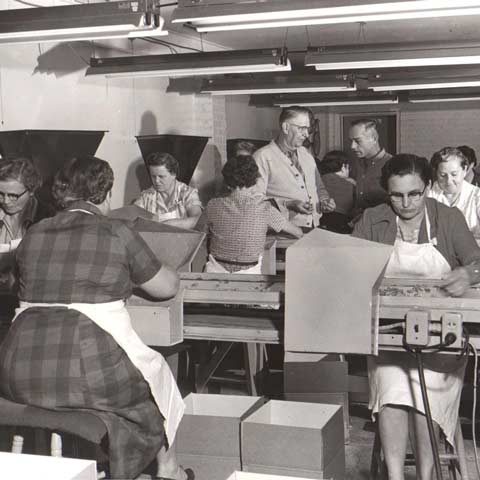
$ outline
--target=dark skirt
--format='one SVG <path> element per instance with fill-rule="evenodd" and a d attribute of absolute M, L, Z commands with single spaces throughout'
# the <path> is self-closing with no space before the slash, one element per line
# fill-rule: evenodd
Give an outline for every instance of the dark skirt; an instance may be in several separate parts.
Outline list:
<path fill-rule="evenodd" d="M 113 478 L 136 478 L 156 456 L 164 441 L 163 418 L 151 397 L 149 386 L 139 371 L 111 336 L 80 312 L 60 307 L 36 308 L 25 310 L 17 317 L 0 348 L 0 389 L 4 397 L 15 402 L 51 409 L 81 409 L 97 415 L 106 425 L 109 437 L 109 451 L 110 473 Z"/>

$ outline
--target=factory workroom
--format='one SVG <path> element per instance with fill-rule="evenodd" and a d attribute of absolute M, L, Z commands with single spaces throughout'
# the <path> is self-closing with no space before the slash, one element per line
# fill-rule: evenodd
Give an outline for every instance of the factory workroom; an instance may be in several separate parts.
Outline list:
<path fill-rule="evenodd" d="M 125 0 L 0 0 L 0 469 L 2 478 L 203 480 L 479 480 L 477 386 L 480 339 L 480 176 L 479 153 L 480 85 L 479 0 Z"/>

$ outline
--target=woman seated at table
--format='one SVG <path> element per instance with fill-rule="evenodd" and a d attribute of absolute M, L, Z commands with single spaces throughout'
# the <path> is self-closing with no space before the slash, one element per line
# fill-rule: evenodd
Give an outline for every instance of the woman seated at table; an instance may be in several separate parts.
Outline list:
<path fill-rule="evenodd" d="M 199 198 L 197 189 L 191 187 L 177 180 L 179 172 L 179 165 L 176 159 L 170 154 L 154 152 L 148 155 L 146 159 L 146 163 L 152 183 L 152 187 L 142 191 L 138 199 L 134 200 L 134 204 L 141 207 L 154 214 L 157 220 L 164 223 L 187 229 L 194 228 L 202 212 L 202 205 Z"/>
<path fill-rule="evenodd" d="M 183 401 L 164 358 L 144 345 L 132 329 L 124 300 L 130 296 L 134 284 L 156 298 L 165 299 L 175 295 L 179 284 L 177 273 L 162 265 L 140 236 L 122 221 L 110 219 L 104 216 L 109 212 L 113 173 L 108 163 L 95 157 L 78 157 L 54 177 L 53 195 L 65 210 L 32 226 L 17 249 L 20 307 L 8 334 L 0 348 L 0 391 L 5 398 L 24 404 L 51 409 L 80 409 L 98 416 L 107 426 L 111 478 L 135 478 L 157 457 L 158 475 L 178 480 L 185 480 L 186 474 L 178 465 L 171 445 L 184 409 Z"/>
<path fill-rule="evenodd" d="M 24 157 L 17 157 L 10 159 L 0 159 L 0 244 L 10 244 L 14 247 L 24 235 L 29 227 L 41 219 L 55 214 L 54 208 L 39 201 L 35 196 L 35 192 L 41 185 L 42 179 L 31 160 Z"/>
<path fill-rule="evenodd" d="M 229 158 L 222 170 L 226 194 L 209 201 L 205 213 L 209 244 L 209 259 L 205 268 L 205 272 L 216 273 L 226 273 L 261 274 L 261 263 L 268 227 L 277 232 L 283 231 L 297 238 L 302 236 L 302 230 L 290 222 L 281 215 L 264 196 L 252 191 L 260 175 L 257 164 L 251 155 L 241 155 Z"/>
<path fill-rule="evenodd" d="M 433 154 L 431 164 L 434 171 L 435 181 L 431 190 L 428 195 L 440 202 L 451 207 L 457 207 L 464 215 L 467 223 L 477 242 L 480 242 L 480 188 L 468 183 L 465 179 L 469 166 L 468 160 L 459 149 L 451 147 L 446 147 Z"/>
<path fill-rule="evenodd" d="M 381 184 L 388 193 L 390 202 L 366 210 L 354 229 L 353 236 L 382 243 L 393 245 L 393 251 L 385 272 L 386 277 L 428 278 L 439 279 L 447 293 L 454 296 L 460 296 L 474 283 L 480 280 L 480 251 L 460 211 L 454 208 L 449 208 L 426 196 L 426 192 L 431 180 L 431 169 L 427 159 L 408 154 L 398 154 L 387 162 L 382 169 Z M 370 395 L 369 406 L 378 417 L 380 437 L 390 480 L 404 479 L 404 461 L 409 433 L 415 440 L 417 467 L 417 479 L 431 480 L 433 471 L 433 459 L 415 359 L 405 352 L 381 352 L 378 357 L 369 357 L 369 379 Z M 429 401 L 433 420 L 443 431 L 449 443 L 453 444 L 466 360 L 453 355 L 430 354 L 425 361 L 426 367 L 425 372 Z"/>

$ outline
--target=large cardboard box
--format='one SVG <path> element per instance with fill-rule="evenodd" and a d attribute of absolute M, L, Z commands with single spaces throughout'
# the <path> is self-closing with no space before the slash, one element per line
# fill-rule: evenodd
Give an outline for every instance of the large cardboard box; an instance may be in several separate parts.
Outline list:
<path fill-rule="evenodd" d="M 318 479 L 328 478 L 336 480 L 343 480 L 345 468 L 345 457 L 343 423 L 341 407 L 334 405 L 280 401 L 273 400 L 267 403 L 242 422 L 242 471 Z"/>
<path fill-rule="evenodd" d="M 133 328 L 145 344 L 152 346 L 170 346 L 183 342 L 183 295 L 184 291 L 182 288 L 173 299 L 161 302 L 146 298 L 141 292 L 137 292 L 128 299 L 126 305 L 130 315 Z"/>
<path fill-rule="evenodd" d="M 97 480 L 96 461 L 46 456 L 0 452 L 1 478 L 6 480 L 15 479 L 37 479 L 62 480 Z"/>
<path fill-rule="evenodd" d="M 345 443 L 349 443 L 349 391 L 348 362 L 339 359 L 339 355 L 329 354 L 320 354 L 300 352 L 285 352 L 284 361 L 284 399 L 289 401 L 334 404 L 341 405 L 344 423 Z"/>
<path fill-rule="evenodd" d="M 186 410 L 176 436 L 176 450 L 179 463 L 185 468 L 191 468 L 195 473 L 195 480 L 224 480 L 236 470 L 241 470 L 240 443 L 240 426 L 242 419 L 263 404 L 264 400 L 260 397 L 238 396 L 230 395 L 196 394 L 192 393 L 185 398 Z"/>

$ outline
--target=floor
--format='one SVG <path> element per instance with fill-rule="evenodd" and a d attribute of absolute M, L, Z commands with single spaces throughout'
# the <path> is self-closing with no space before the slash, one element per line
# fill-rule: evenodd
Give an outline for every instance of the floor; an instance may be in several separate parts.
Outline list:
<path fill-rule="evenodd" d="M 346 446 L 346 469 L 345 480 L 369 480 L 371 456 L 375 432 L 375 425 L 371 420 L 370 414 L 365 403 L 350 403 L 350 417 L 349 442 Z M 462 427 L 467 457 L 469 475 L 469 479 L 480 479 L 476 471 L 470 419 L 466 416 L 470 414 L 469 408 L 463 408 L 465 416 L 461 415 Z M 281 370 L 272 371 L 266 390 L 266 395 L 270 398 L 281 398 L 283 389 L 282 380 L 283 374 Z M 212 382 L 207 388 L 210 393 L 240 394 L 246 395 L 246 390 L 243 385 L 233 384 L 222 382 Z M 412 480 L 416 479 L 414 466 L 407 466 L 405 470 L 406 474 L 405 480 Z M 183 394 L 189 393 L 189 385 L 182 385 Z M 480 446 L 480 437 L 478 433 L 480 429 L 480 423 L 477 422 L 477 441 Z M 446 468 L 443 473 L 444 480 L 450 479 Z M 229 369 L 237 372 L 241 378 L 242 370 Z"/>

